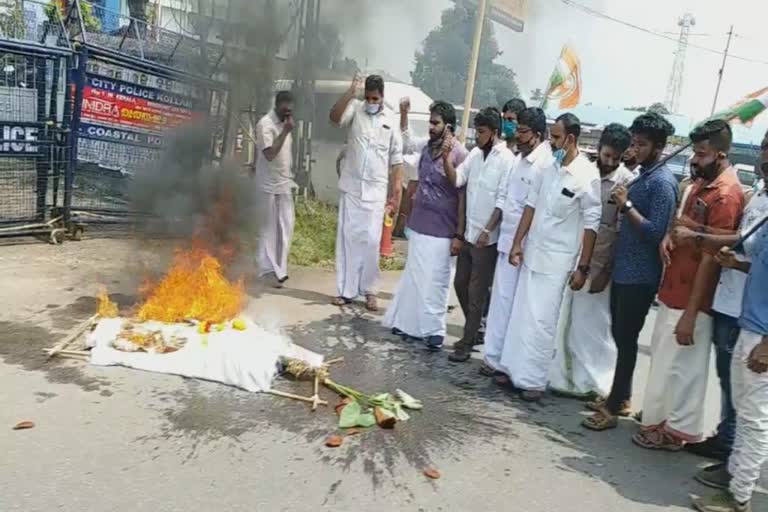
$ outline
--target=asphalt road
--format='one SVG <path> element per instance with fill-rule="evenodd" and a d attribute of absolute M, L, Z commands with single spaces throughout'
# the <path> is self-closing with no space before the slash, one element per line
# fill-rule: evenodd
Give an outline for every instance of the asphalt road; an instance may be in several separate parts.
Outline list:
<path fill-rule="evenodd" d="M 426 409 L 392 431 L 374 430 L 347 439 L 339 449 L 325 448 L 324 439 L 335 431 L 336 418 L 330 407 L 313 413 L 303 404 L 202 382 L 117 368 L 93 368 L 76 361 L 45 362 L 40 349 L 53 345 L 71 327 L 94 312 L 98 284 L 105 284 L 116 299 L 130 305 L 142 267 L 163 265 L 150 246 L 118 240 L 96 240 L 55 247 L 39 244 L 0 247 L 0 305 L 0 511 L 46 512 L 227 511 L 445 511 L 513 510 L 543 512 L 688 510 L 688 494 L 707 492 L 690 478 L 705 461 L 687 454 L 651 453 L 632 446 L 629 438 L 637 426 L 627 419 L 614 431 L 596 435 L 578 427 L 584 410 L 577 401 L 551 397 L 534 406 L 522 404 L 477 374 L 478 361 L 455 367 L 445 357 L 393 339 L 379 324 L 380 317 L 364 313 L 358 306 L 340 310 L 328 304 L 334 288 L 334 275 L 314 270 L 295 270 L 287 288 L 279 291 L 251 287 L 250 313 L 264 324 L 282 328 L 299 343 L 332 356 L 345 356 L 345 363 L 333 369 L 334 380 L 370 391 L 404 389 L 426 402 Z M 638 404 L 647 372 L 651 317 L 642 338 L 643 347 L 636 382 Z M 719 400 L 713 371 L 706 409 L 714 427 Z M 308 384 L 277 380 L 278 388 L 311 395 Z M 451 314 L 449 332 L 454 338 L 460 331 L 461 315 Z M 30 419 L 37 424 L 32 430 L 11 431 L 17 421 Z M 398 275 L 385 275 L 383 297 L 394 289 Z M 428 481 L 422 473 L 425 468 L 437 468 L 443 477 Z M 754 510 L 768 510 L 768 496 L 759 494 Z"/>

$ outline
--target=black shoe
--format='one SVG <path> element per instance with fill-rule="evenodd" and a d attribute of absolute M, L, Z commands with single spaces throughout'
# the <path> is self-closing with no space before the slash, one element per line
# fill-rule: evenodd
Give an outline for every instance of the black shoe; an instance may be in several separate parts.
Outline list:
<path fill-rule="evenodd" d="M 434 335 L 426 338 L 425 342 L 428 349 L 432 351 L 438 351 L 442 350 L 444 343 L 444 336 Z"/>
<path fill-rule="evenodd" d="M 719 463 L 704 468 L 697 472 L 693 478 L 698 482 L 709 487 L 719 489 L 728 489 L 731 481 L 731 476 L 728 472 L 726 463 Z"/>
<path fill-rule="evenodd" d="M 699 443 L 685 444 L 685 450 L 693 454 L 703 457 L 724 462 L 728 460 L 729 452 L 726 447 L 723 446 L 718 437 L 719 436 L 714 435 Z"/>
<path fill-rule="evenodd" d="M 468 361 L 471 357 L 471 350 L 463 346 L 455 347 L 454 352 L 448 356 L 449 361 L 459 363 L 463 363 Z"/>

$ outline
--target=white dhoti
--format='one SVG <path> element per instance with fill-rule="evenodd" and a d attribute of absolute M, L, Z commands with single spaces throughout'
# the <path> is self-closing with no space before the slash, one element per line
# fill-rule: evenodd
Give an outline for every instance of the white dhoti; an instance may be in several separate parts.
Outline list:
<path fill-rule="evenodd" d="M 383 326 L 390 328 L 396 328 L 412 337 L 423 338 L 431 336 L 446 336 L 446 319 L 452 272 L 456 259 L 450 255 L 451 239 L 425 235 L 409 230 L 408 254 L 405 268 L 395 293 L 394 298 L 383 319 Z"/>
<path fill-rule="evenodd" d="M 731 381 L 734 405 L 737 413 L 737 425 L 735 441 L 729 460 L 729 473 L 733 476 L 729 488 L 738 502 L 750 501 L 760 475 L 762 466 L 768 459 L 768 373 L 760 374 L 754 372 L 747 367 L 747 361 L 752 351 L 762 340 L 762 336 L 743 329 L 734 351 L 731 369 Z"/>
<path fill-rule="evenodd" d="M 340 196 L 336 248 L 337 295 L 351 300 L 361 295 L 377 294 L 376 286 L 379 276 L 379 256 L 385 206 L 384 202 L 374 202 L 364 201 L 343 191 Z"/>
<path fill-rule="evenodd" d="M 260 277 L 272 273 L 279 279 L 287 278 L 288 266 L 288 257 L 295 224 L 294 202 L 291 194 L 272 194 L 260 191 L 258 195 L 260 203 L 259 209 L 261 213 L 262 223 L 261 223 L 257 253 L 257 261 Z"/>
<path fill-rule="evenodd" d="M 712 343 L 712 317 L 704 313 L 698 313 L 693 335 L 694 346 L 678 345 L 674 330 L 684 311 L 672 309 L 661 303 L 658 310 L 651 345 L 651 364 L 643 404 L 643 427 L 660 426 L 680 440 L 690 443 L 699 442 L 704 434 L 704 408 Z"/>
<path fill-rule="evenodd" d="M 585 396 L 593 392 L 605 398 L 610 392 L 616 363 L 617 350 L 611 332 L 610 297 L 610 287 L 598 294 L 589 294 L 590 280 L 576 293 L 567 288 L 562 305 L 557 333 L 555 359 L 550 376 L 550 386 L 557 391 L 578 396 Z"/>
<path fill-rule="evenodd" d="M 516 292 L 520 267 L 513 266 L 508 262 L 509 253 L 499 252 L 496 266 L 488 315 L 486 322 L 486 328 L 484 340 L 484 361 L 492 368 L 497 371 L 503 371 L 501 364 L 501 358 Z"/>
<path fill-rule="evenodd" d="M 500 363 L 502 370 L 507 374 L 514 385 L 520 389 L 542 391 L 546 389 L 555 348 L 555 339 L 560 308 L 562 302 L 564 289 L 570 272 L 551 274 L 544 274 L 533 271 L 524 263 L 519 274 L 517 289 L 507 330 Z"/>

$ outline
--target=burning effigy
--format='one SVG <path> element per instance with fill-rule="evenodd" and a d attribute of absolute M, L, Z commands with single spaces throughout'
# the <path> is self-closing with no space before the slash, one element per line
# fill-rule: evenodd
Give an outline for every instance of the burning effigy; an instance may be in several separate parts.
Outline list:
<path fill-rule="evenodd" d="M 90 350 L 90 364 L 104 366 L 118 365 L 143 370 L 208 380 L 238 387 L 253 392 L 268 391 L 278 371 L 278 363 L 284 358 L 302 361 L 311 368 L 320 368 L 324 357 L 296 346 L 284 335 L 266 330 L 242 314 L 246 299 L 243 280 L 231 281 L 224 275 L 221 262 L 198 241 L 194 241 L 189 249 L 177 250 L 170 268 L 160 281 L 145 285 L 146 298 L 133 315 L 120 317 L 118 308 L 103 290 L 100 296 L 95 326 L 86 338 L 86 345 Z"/>

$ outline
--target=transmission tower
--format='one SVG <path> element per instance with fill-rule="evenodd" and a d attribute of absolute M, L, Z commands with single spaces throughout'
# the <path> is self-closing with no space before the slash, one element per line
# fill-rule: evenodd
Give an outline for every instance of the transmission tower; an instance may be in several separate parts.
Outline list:
<path fill-rule="evenodd" d="M 685 13 L 678 21 L 680 32 L 672 70 L 667 87 L 665 105 L 670 112 L 676 113 L 678 109 L 684 77 L 685 62 L 691 28 L 695 25 L 695 20 L 692 13 Z"/>

